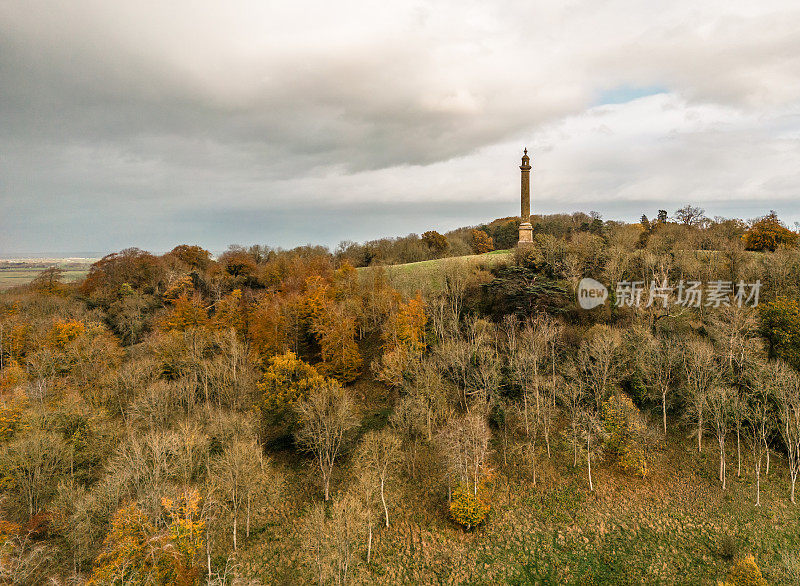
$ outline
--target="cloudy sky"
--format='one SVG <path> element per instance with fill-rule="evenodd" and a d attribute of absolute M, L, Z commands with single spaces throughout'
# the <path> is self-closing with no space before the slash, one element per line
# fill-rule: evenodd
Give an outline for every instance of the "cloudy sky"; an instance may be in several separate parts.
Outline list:
<path fill-rule="evenodd" d="M 518 213 L 519 152 L 526 145 L 534 155 L 534 212 L 600 211 L 606 218 L 632 219 L 689 203 L 703 206 L 708 214 L 751 218 L 775 208 L 789 225 L 800 220 L 800 15 L 797 0 L 545 1 L 334 1 L 76 0 L 70 1 L 0 0 L 0 253 L 108 251 L 134 246 L 161 252 L 186 241 L 219 251 L 231 243 L 292 246 L 309 242 L 326 244 L 461 226 Z"/>

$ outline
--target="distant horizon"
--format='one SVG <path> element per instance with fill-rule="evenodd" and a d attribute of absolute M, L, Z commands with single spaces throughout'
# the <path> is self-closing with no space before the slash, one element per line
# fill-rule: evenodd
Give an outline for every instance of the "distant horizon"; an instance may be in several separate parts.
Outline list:
<path fill-rule="evenodd" d="M 223 246 L 206 246 L 200 239 L 177 242 L 171 246 L 151 247 L 133 244 L 102 250 L 76 250 L 17 251 L 7 252 L 0 249 L 0 260 L 7 260 L 56 258 L 60 259 L 67 258 L 95 259 L 129 248 L 137 248 L 161 256 L 181 244 L 196 245 L 208 250 L 216 257 L 232 246 L 245 246 L 261 245 L 273 248 L 290 249 L 301 246 L 324 246 L 333 251 L 340 242 L 351 241 L 361 243 L 377 239 L 405 237 L 410 234 L 421 234 L 429 229 L 445 233 L 455 229 L 488 223 L 498 218 L 515 217 L 515 213 L 511 212 L 504 215 L 498 215 L 489 219 L 444 227 L 428 226 L 416 230 L 406 231 L 400 230 L 395 233 L 390 233 L 357 239 L 351 238 L 330 239 L 316 242 L 310 241 L 283 244 L 266 241 L 246 241 L 230 242 Z M 723 214 L 696 204 L 690 203 L 705 210 L 705 215 L 712 219 L 716 217 L 734 218 L 748 221 L 765 215 L 773 209 L 788 228 L 797 231 L 800 220 L 800 213 L 790 214 L 782 213 L 781 207 L 764 209 L 757 213 L 745 214 Z M 638 223 L 643 212 L 651 219 L 655 217 L 659 208 L 650 209 L 627 217 L 610 216 L 602 212 L 601 209 L 584 209 L 572 211 L 546 211 L 534 212 L 533 216 L 546 215 L 599 212 L 604 220 Z M 741 206 L 737 209 L 750 209 L 754 211 L 760 207 L 761 202 L 747 206 Z M 666 208 L 671 218 L 677 208 L 672 209 Z M 792 202 L 787 202 L 787 206 L 798 207 Z M 646 206 L 651 202 L 639 202 Z"/>

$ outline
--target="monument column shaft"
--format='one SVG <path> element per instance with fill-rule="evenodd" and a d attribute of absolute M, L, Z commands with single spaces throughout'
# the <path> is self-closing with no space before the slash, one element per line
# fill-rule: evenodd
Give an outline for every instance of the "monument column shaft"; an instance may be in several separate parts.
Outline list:
<path fill-rule="evenodd" d="M 529 243 L 533 241 L 533 230 L 530 221 L 531 211 L 530 188 L 530 173 L 532 168 L 530 164 L 530 158 L 527 153 L 527 149 L 525 149 L 523 155 L 520 167 L 521 173 L 521 208 L 519 234 L 519 243 Z"/>
<path fill-rule="evenodd" d="M 526 223 L 530 222 L 531 207 L 530 206 L 530 165 L 520 166 L 521 172 L 521 222 Z"/>

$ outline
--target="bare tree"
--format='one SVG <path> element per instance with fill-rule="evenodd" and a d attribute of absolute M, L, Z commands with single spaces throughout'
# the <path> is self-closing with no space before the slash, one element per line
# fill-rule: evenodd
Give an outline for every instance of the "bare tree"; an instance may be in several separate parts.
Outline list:
<path fill-rule="evenodd" d="M 475 320 L 468 323 L 467 328 L 467 336 L 471 349 L 471 366 L 469 370 L 470 375 L 468 379 L 468 393 L 479 409 L 484 409 L 494 400 L 500 385 L 502 360 L 501 362 L 498 342 L 494 326 L 485 320 Z M 472 406 L 468 404 L 467 410 Z"/>
<path fill-rule="evenodd" d="M 581 342 L 576 361 L 576 366 L 594 398 L 597 411 L 601 410 L 603 401 L 609 388 L 617 382 L 619 376 L 621 339 L 618 332 L 606 326 L 598 326 L 597 330 L 591 333 L 589 337 Z"/>
<path fill-rule="evenodd" d="M 587 472 L 590 491 L 594 491 L 592 472 L 592 461 L 597 459 L 601 456 L 605 437 L 605 431 L 597 414 L 593 409 L 584 405 L 579 408 L 579 418 L 582 438 L 585 442 L 585 450 L 587 465 Z"/>
<path fill-rule="evenodd" d="M 701 208 L 689 205 L 687 205 L 675 211 L 674 218 L 679 222 L 688 226 L 701 226 L 709 220 L 705 215 L 705 210 Z"/>
<path fill-rule="evenodd" d="M 479 487 L 485 471 L 485 463 L 489 453 L 489 441 L 491 434 L 484 415 L 473 412 L 452 421 L 441 432 L 439 438 L 448 461 L 448 467 L 451 472 L 456 474 L 460 482 L 477 495 Z"/>
<path fill-rule="evenodd" d="M 209 468 L 210 494 L 219 507 L 231 516 L 231 528 L 234 551 L 237 551 L 239 519 L 245 513 L 246 532 L 249 536 L 251 512 L 254 500 L 277 494 L 279 487 L 279 480 L 265 460 L 260 446 L 254 441 L 236 438 L 219 456 L 212 460 Z"/>
<path fill-rule="evenodd" d="M 760 506 L 760 490 L 761 472 L 763 461 L 767 448 L 767 440 L 771 431 L 773 414 L 768 380 L 769 372 L 765 370 L 756 380 L 755 384 L 750 388 L 746 410 L 746 417 L 748 436 L 751 446 L 756 483 L 756 506 Z"/>
<path fill-rule="evenodd" d="M 412 364 L 408 372 L 408 376 L 404 385 L 406 393 L 404 400 L 418 412 L 424 421 L 424 427 L 428 441 L 433 440 L 434 430 L 441 422 L 447 418 L 450 405 L 447 394 L 447 384 L 442 376 L 437 363 L 431 360 L 423 359 Z"/>
<path fill-rule="evenodd" d="M 370 431 L 365 435 L 356 451 L 355 459 L 359 482 L 360 491 L 364 501 L 368 527 L 367 550 L 367 563 L 371 557 L 373 526 L 373 511 L 376 501 L 380 501 L 383 510 L 385 527 L 389 528 L 389 511 L 386 496 L 386 485 L 394 474 L 401 457 L 401 442 L 398 436 L 391 430 L 385 428 L 379 431 Z"/>
<path fill-rule="evenodd" d="M 662 410 L 663 435 L 667 436 L 667 411 L 668 395 L 675 387 L 680 372 L 681 358 L 680 346 L 677 342 L 669 338 L 658 338 L 647 333 L 641 341 L 636 355 L 639 369 L 643 377 L 648 390 L 660 400 Z"/>
<path fill-rule="evenodd" d="M 787 458 L 789 466 L 791 486 L 791 502 L 795 504 L 795 486 L 800 468 L 800 377 L 795 370 L 783 363 L 777 363 L 774 368 L 775 377 L 774 381 L 778 406 L 779 425 L 781 436 L 787 448 Z"/>
<path fill-rule="evenodd" d="M 315 504 L 306 520 L 305 527 L 306 538 L 305 549 L 310 555 L 316 568 L 316 577 L 319 584 L 333 583 L 339 586 L 345 586 L 350 580 L 354 563 L 355 547 L 360 539 L 364 521 L 364 510 L 358 498 L 348 493 L 334 500 L 330 508 L 330 519 L 327 514 L 325 506 L 320 503 Z"/>
<path fill-rule="evenodd" d="M 727 435 L 732 413 L 732 398 L 737 391 L 726 385 L 716 385 L 710 389 L 707 398 L 707 403 L 708 409 L 714 428 L 719 448 L 719 479 L 722 484 L 722 489 L 726 490 L 726 472 L 725 449 L 725 440 Z"/>
<path fill-rule="evenodd" d="M 307 398 L 298 403 L 297 408 L 299 426 L 295 434 L 298 443 L 305 449 L 313 454 L 320 471 L 324 498 L 327 502 L 330 492 L 330 480 L 336 460 L 342 449 L 348 432 L 358 425 L 350 395 L 334 380 L 326 379 L 322 384 L 311 390 Z"/>
<path fill-rule="evenodd" d="M 4 475 L 9 481 L 6 494 L 17 500 L 23 509 L 22 518 L 30 518 L 41 511 L 55 492 L 58 477 L 64 472 L 68 470 L 66 454 L 66 447 L 59 436 L 51 432 L 36 430 L 12 441 L 0 451 L 0 465 Z"/>
<path fill-rule="evenodd" d="M 708 395 L 713 387 L 718 383 L 719 374 L 714 347 L 704 340 L 695 339 L 689 341 L 684 348 L 683 361 L 685 399 L 688 407 L 688 414 L 695 419 L 695 431 L 697 438 L 698 452 L 702 452 L 702 437 L 706 422 L 705 419 Z"/>
<path fill-rule="evenodd" d="M 586 394 L 580 378 L 572 365 L 568 364 L 568 373 L 572 372 L 570 379 L 559 389 L 559 397 L 567 413 L 569 420 L 570 438 L 573 448 L 573 467 L 577 466 L 578 456 L 579 436 L 581 428 L 583 402 Z"/>

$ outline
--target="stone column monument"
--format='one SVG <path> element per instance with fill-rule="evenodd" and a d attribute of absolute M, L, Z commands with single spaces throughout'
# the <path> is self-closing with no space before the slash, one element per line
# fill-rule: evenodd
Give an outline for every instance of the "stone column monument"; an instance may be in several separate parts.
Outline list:
<path fill-rule="evenodd" d="M 519 167 L 521 171 L 521 223 L 519 229 L 519 244 L 532 242 L 532 226 L 530 222 L 531 207 L 530 204 L 530 172 L 532 168 L 529 163 L 530 159 L 527 154 L 527 148 L 525 148 L 522 160 L 522 165 Z"/>

